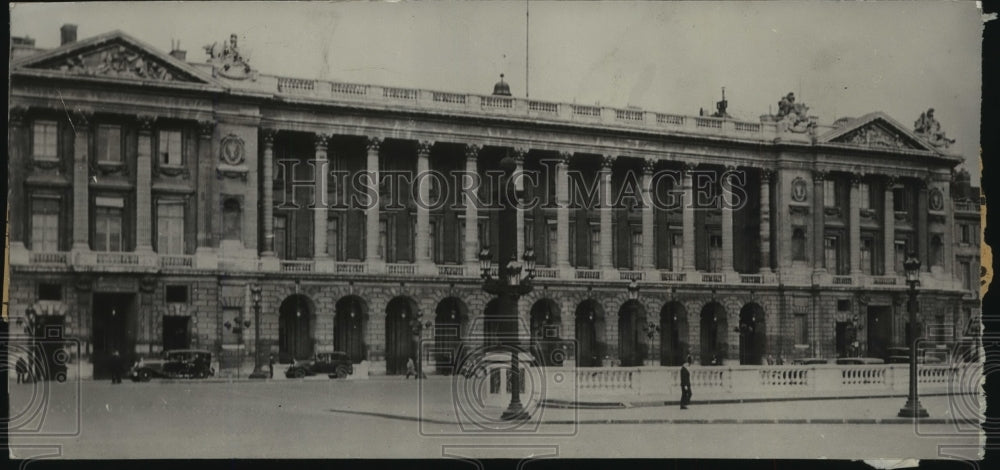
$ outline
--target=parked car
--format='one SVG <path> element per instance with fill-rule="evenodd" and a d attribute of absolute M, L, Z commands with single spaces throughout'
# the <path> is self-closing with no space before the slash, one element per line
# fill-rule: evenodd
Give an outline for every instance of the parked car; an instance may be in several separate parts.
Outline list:
<path fill-rule="evenodd" d="M 934 349 L 921 348 L 917 350 L 917 362 L 920 364 L 937 364 L 945 362 L 947 358 L 947 351 L 943 351 Z M 887 363 L 906 364 L 910 363 L 909 348 L 905 347 L 893 347 L 889 349 L 889 355 Z"/>
<path fill-rule="evenodd" d="M 841 365 L 863 365 L 884 364 L 885 362 L 882 358 L 860 357 L 844 357 L 836 359 L 836 364 Z"/>
<path fill-rule="evenodd" d="M 165 352 L 161 358 L 141 360 L 136 364 L 129 373 L 129 377 L 134 381 L 147 381 L 153 378 L 206 378 L 215 374 L 215 370 L 211 366 L 211 352 L 206 350 L 188 349 L 179 349 Z"/>
<path fill-rule="evenodd" d="M 820 358 L 804 358 L 800 359 L 793 360 L 793 364 L 800 365 L 809 365 L 826 364 L 830 363 L 828 359 Z"/>
<path fill-rule="evenodd" d="M 326 374 L 331 378 L 345 378 L 353 373 L 353 364 L 347 352 L 337 352 L 328 353 L 319 353 L 310 359 L 297 361 L 285 371 L 286 378 L 302 378 L 308 376 L 313 376 L 319 374 Z"/>

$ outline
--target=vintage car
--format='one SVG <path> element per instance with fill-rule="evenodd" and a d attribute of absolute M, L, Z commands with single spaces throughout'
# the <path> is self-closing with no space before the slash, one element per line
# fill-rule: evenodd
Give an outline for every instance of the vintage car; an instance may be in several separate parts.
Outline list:
<path fill-rule="evenodd" d="M 794 365 L 813 365 L 828 364 L 830 360 L 823 358 L 803 358 L 799 359 L 792 360 Z"/>
<path fill-rule="evenodd" d="M 836 359 L 836 364 L 841 365 L 866 365 L 883 364 L 886 362 L 884 360 L 879 358 L 865 357 L 844 357 Z"/>
<path fill-rule="evenodd" d="M 161 358 L 141 360 L 137 362 L 130 372 L 129 377 L 134 381 L 147 381 L 153 378 L 205 378 L 214 375 L 215 371 L 211 366 L 211 352 L 206 350 L 184 349 L 166 351 Z"/>
<path fill-rule="evenodd" d="M 947 358 L 947 351 L 942 351 L 935 349 L 919 348 L 917 352 L 917 362 L 921 364 L 937 364 L 946 362 Z M 889 356 L 886 362 L 896 364 L 908 364 L 910 361 L 909 353 L 909 348 L 905 347 L 893 347 L 889 349 Z"/>
<path fill-rule="evenodd" d="M 302 378 L 308 376 L 314 376 L 318 374 L 327 374 L 329 378 L 345 378 L 349 375 L 353 374 L 353 364 L 347 353 L 338 351 L 330 353 L 318 353 L 311 359 L 297 361 L 285 371 L 286 378 Z"/>

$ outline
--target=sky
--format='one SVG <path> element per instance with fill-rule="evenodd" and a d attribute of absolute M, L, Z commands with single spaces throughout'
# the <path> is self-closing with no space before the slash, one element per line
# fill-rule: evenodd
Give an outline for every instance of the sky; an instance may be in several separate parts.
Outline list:
<path fill-rule="evenodd" d="M 974 184 L 978 184 L 982 18 L 974 2 L 929 1 L 803 2 L 554 2 L 513 0 L 509 1 L 233 3 L 202 2 L 14 4 L 11 8 L 11 35 L 33 37 L 38 47 L 58 47 L 61 24 L 76 23 L 80 39 L 118 29 L 166 52 L 177 39 L 191 62 L 205 60 L 202 46 L 238 35 L 241 52 L 264 74 L 489 95 L 502 72 L 515 96 L 550 101 L 622 107 L 631 106 L 667 113 L 697 115 L 700 108 L 713 112 L 724 86 L 731 116 L 753 121 L 777 107 L 778 98 L 792 91 L 822 123 L 882 110 L 910 129 L 921 113 L 931 107 L 948 137 L 958 140 L 951 149 L 964 156 Z"/>

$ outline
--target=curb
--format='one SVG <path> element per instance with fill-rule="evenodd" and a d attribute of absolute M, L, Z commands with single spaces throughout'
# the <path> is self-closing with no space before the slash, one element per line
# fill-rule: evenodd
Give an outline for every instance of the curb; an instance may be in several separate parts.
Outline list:
<path fill-rule="evenodd" d="M 551 399 L 542 400 L 542 406 L 553 408 L 599 409 L 616 408 L 635 408 L 648 407 L 679 406 L 680 400 L 646 401 L 618 401 L 588 402 Z M 908 397 L 906 393 L 882 395 L 820 396 L 776 398 L 721 399 L 713 399 L 692 401 L 690 405 L 733 404 L 799 401 L 816 401 L 862 399 L 893 398 Z M 949 393 L 922 393 L 921 396 L 949 396 Z"/>

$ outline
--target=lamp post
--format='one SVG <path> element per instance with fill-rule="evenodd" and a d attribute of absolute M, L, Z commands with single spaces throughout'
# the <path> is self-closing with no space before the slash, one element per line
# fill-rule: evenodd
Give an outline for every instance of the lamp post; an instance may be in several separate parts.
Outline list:
<path fill-rule="evenodd" d="M 236 368 L 238 380 L 240 377 L 240 367 L 242 363 L 242 353 L 243 333 L 245 329 L 250 327 L 251 322 L 248 320 L 243 320 L 241 316 L 237 316 L 231 321 L 226 321 L 223 326 L 228 330 L 237 335 L 238 340 L 237 347 L 237 363 Z"/>
<path fill-rule="evenodd" d="M 36 340 L 38 332 L 38 318 L 37 313 L 33 307 L 29 305 L 25 310 L 26 324 L 23 331 L 28 335 L 30 340 L 29 345 L 28 363 L 29 373 L 32 381 L 40 380 L 40 362 L 42 358 L 38 357 L 36 345 Z"/>
<path fill-rule="evenodd" d="M 908 296 L 909 329 L 912 331 L 910 345 L 909 392 L 907 401 L 898 413 L 898 417 L 915 418 L 929 417 L 928 413 L 919 402 L 917 386 L 917 359 L 916 342 L 918 333 L 916 329 L 916 315 L 919 308 L 917 298 L 917 287 L 919 283 L 919 272 L 921 264 L 915 253 L 909 253 L 904 262 L 906 281 L 909 287 Z"/>
<path fill-rule="evenodd" d="M 264 372 L 262 368 L 261 357 L 261 340 L 260 335 L 261 313 L 262 289 L 260 285 L 254 284 L 249 287 L 254 314 L 254 370 L 248 377 L 252 379 L 264 379 L 269 377 L 269 374 Z"/>
<path fill-rule="evenodd" d="M 515 335 L 517 331 L 518 320 L 517 302 L 519 297 L 533 291 L 532 280 L 535 276 L 535 255 L 532 248 L 526 248 L 522 257 L 523 265 L 517 261 L 517 211 L 520 199 L 511 176 L 517 164 L 512 157 L 506 156 L 500 161 L 500 168 L 503 172 L 498 194 L 500 202 L 499 239 L 498 258 L 502 264 L 506 259 L 506 264 L 498 267 L 498 278 L 492 278 L 492 257 L 489 248 L 485 247 L 480 251 L 479 258 L 484 291 L 497 297 L 499 316 L 514 327 Z M 518 339 L 509 339 L 512 347 L 511 358 L 511 401 L 500 417 L 504 420 L 527 420 L 530 416 L 520 402 L 520 375 L 517 349 Z"/>

